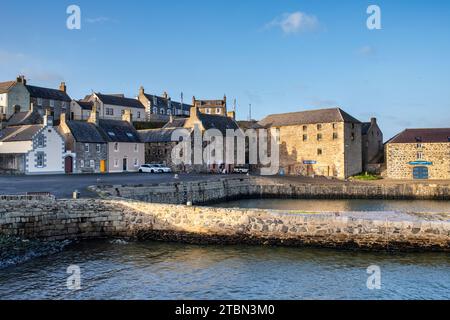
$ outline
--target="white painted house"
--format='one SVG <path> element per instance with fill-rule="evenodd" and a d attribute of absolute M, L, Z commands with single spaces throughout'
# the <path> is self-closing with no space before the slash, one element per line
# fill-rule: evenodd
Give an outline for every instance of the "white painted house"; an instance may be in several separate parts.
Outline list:
<path fill-rule="evenodd" d="M 73 166 L 75 158 L 75 154 L 66 151 L 64 139 L 60 134 L 53 126 L 52 117 L 45 115 L 43 124 L 33 125 L 25 125 L 8 127 L 0 132 L 0 172 L 8 172 L 31 175 L 36 174 L 65 174 L 67 165 Z"/>

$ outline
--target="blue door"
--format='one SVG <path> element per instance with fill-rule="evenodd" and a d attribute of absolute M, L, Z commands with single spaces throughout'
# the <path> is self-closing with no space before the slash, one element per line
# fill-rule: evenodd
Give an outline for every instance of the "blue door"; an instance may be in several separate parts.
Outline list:
<path fill-rule="evenodd" d="M 421 167 L 414 167 L 413 170 L 413 177 L 414 179 L 418 179 L 425 180 L 429 178 L 429 176 L 428 167 L 423 167 L 423 166 Z"/>

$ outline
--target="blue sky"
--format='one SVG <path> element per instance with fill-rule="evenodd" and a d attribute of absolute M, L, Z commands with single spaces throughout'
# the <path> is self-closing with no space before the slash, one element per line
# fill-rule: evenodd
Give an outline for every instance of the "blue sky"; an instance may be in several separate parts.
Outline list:
<path fill-rule="evenodd" d="M 238 118 L 246 119 L 250 102 L 253 110 L 253 117 L 259 119 L 268 114 L 338 106 L 365 122 L 372 116 L 378 117 L 386 139 L 407 127 L 450 127 L 450 1 L 398 0 L 381 1 L 289 0 L 220 0 L 74 1 L 4 1 L 1 6 L 0 81 L 14 79 L 18 73 L 24 73 L 32 84 L 55 87 L 63 80 L 67 82 L 69 93 L 73 98 L 80 98 L 94 90 L 106 93 L 123 93 L 134 98 L 141 84 L 148 92 L 160 94 L 165 90 L 176 100 L 182 91 L 187 101 L 194 95 L 199 98 L 221 98 L 225 92 L 231 101 L 236 98 L 238 102 Z M 380 5 L 382 15 L 382 30 L 371 31 L 366 28 L 367 8 L 371 4 Z M 80 5 L 82 17 L 81 30 L 67 30 L 66 25 L 66 8 L 72 4 Z"/>

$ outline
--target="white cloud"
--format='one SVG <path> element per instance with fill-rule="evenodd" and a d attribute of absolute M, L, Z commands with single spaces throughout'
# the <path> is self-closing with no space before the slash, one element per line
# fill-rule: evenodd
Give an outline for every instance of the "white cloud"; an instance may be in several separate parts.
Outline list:
<path fill-rule="evenodd" d="M 294 34 L 315 31 L 320 27 L 319 20 L 313 15 L 309 15 L 302 12 L 298 11 L 291 13 L 286 13 L 282 15 L 277 17 L 265 26 L 268 28 L 279 27 L 286 34 Z"/>

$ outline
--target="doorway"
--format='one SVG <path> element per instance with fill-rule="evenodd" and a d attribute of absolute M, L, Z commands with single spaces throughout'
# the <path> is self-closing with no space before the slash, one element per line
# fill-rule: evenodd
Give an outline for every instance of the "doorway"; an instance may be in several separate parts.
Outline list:
<path fill-rule="evenodd" d="M 72 174 L 73 172 L 73 157 L 71 156 L 67 156 L 65 159 L 65 173 L 68 174 Z"/>
<path fill-rule="evenodd" d="M 413 170 L 413 178 L 417 180 L 425 180 L 429 179 L 429 172 L 428 167 L 427 167 L 421 166 L 423 167 L 414 167 Z"/>
<path fill-rule="evenodd" d="M 124 158 L 123 161 L 123 171 L 126 172 L 128 167 L 127 164 L 127 158 Z"/>

